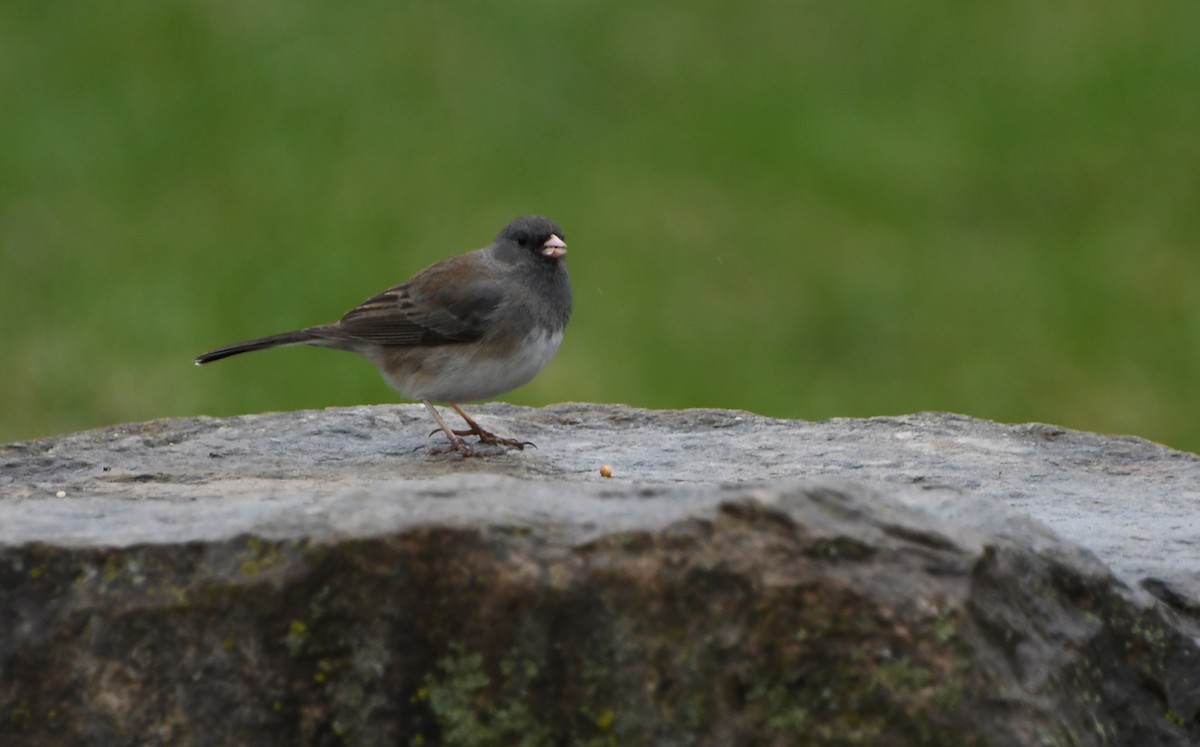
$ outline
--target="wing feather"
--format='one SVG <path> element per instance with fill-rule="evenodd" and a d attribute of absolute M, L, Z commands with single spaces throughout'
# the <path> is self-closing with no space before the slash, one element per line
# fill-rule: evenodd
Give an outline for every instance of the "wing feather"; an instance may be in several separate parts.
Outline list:
<path fill-rule="evenodd" d="M 367 300 L 347 313 L 332 328 L 348 337 L 375 344 L 395 346 L 435 345 L 467 342 L 480 339 L 488 330 L 492 316 L 504 300 L 503 290 L 494 283 L 468 282 L 473 273 L 463 272 L 471 267 L 460 262 L 471 255 L 467 255 L 435 264 L 406 283 L 387 290 Z"/>

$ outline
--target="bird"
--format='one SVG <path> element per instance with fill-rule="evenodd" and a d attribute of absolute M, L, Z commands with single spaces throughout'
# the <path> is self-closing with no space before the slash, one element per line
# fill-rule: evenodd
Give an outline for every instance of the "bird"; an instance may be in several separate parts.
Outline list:
<path fill-rule="evenodd" d="M 523 448 L 532 442 L 500 437 L 484 429 L 461 408 L 460 403 L 493 398 L 527 383 L 549 364 L 558 349 L 572 311 L 572 293 L 565 261 L 567 246 L 562 229 L 553 220 L 540 216 L 522 216 L 510 221 L 488 246 L 433 263 L 406 281 L 381 292 L 348 311 L 336 322 L 234 343 L 200 355 L 194 361 L 199 366 L 247 352 L 302 344 L 348 351 L 362 355 L 379 369 L 388 384 L 406 398 L 421 402 L 439 427 L 449 440 L 449 445 L 429 447 L 431 453 L 459 452 L 465 457 Z M 467 424 L 466 430 L 452 430 L 433 403 L 449 404 Z M 479 437 L 474 447 L 463 440 L 465 435 Z"/>

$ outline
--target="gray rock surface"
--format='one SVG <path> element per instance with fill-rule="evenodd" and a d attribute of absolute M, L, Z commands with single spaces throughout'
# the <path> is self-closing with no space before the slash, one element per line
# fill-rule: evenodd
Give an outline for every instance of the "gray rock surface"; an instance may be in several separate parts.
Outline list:
<path fill-rule="evenodd" d="M 479 459 L 425 453 L 431 423 L 419 406 L 363 407 L 218 419 L 177 419 L 127 425 L 0 447 L 0 733 L 28 744 L 414 743 L 511 744 L 519 731 L 528 744 L 843 744 L 865 739 L 885 744 L 1190 744 L 1200 736 L 1200 458 L 1135 438 L 1099 436 L 1039 424 L 1007 426 L 944 413 L 808 423 L 716 410 L 648 411 L 619 406 L 565 405 L 538 409 L 491 405 L 472 410 L 490 430 L 533 440 L 540 448 Z"/>
<path fill-rule="evenodd" d="M 833 477 L 883 486 L 908 505 L 991 531 L 1005 532 L 1016 511 L 1036 518 L 1062 537 L 1085 546 L 1132 585 L 1153 578 L 1200 602 L 1200 457 L 1129 436 L 1103 436 L 1040 424 L 1006 425 L 944 413 L 813 422 L 767 418 L 744 412 L 715 410 L 649 411 L 620 406 L 568 405 L 534 409 L 498 404 L 475 408 L 493 430 L 534 439 L 539 449 L 476 460 L 425 455 L 429 418 L 419 405 L 376 406 L 213 419 L 172 419 L 120 426 L 2 447 L 0 461 L 0 544 L 35 541 L 102 545 L 220 539 L 249 531 L 272 537 L 396 530 L 412 523 L 466 516 L 490 520 L 548 517 L 595 522 L 600 530 L 619 528 L 626 510 L 611 500 L 628 489 Z M 532 481 L 524 500 L 513 502 L 474 498 L 469 489 L 501 490 L 505 480 Z M 556 481 L 569 482 L 585 501 L 559 502 Z M 616 470 L 611 481 L 598 476 L 602 463 Z M 446 492 L 468 504 L 447 504 Z M 396 495 L 416 497 L 397 504 Z"/>

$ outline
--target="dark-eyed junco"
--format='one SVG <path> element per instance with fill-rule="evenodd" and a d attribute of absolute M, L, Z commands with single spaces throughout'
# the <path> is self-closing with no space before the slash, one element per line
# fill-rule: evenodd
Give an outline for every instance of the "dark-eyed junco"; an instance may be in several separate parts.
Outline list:
<path fill-rule="evenodd" d="M 363 302 L 334 323 L 237 343 L 203 354 L 195 360 L 197 366 L 242 353 L 280 346 L 307 344 L 356 352 L 376 364 L 389 384 L 407 398 L 421 401 L 451 442 L 433 451 L 456 450 L 468 456 L 478 454 L 460 436 L 477 435 L 480 443 L 522 449 L 528 442 L 498 437 L 481 428 L 457 403 L 492 398 L 527 383 L 549 363 L 560 345 L 572 308 L 572 294 L 563 256 L 567 253 L 562 229 L 546 217 L 528 216 L 515 219 L 487 247 L 437 262 L 406 281 Z M 450 429 L 432 403 L 449 403 L 469 426 L 464 432 Z"/>

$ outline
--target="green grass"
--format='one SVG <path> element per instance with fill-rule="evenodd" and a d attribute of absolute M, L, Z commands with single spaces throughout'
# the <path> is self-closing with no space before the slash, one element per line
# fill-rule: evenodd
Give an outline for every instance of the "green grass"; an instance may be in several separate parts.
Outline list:
<path fill-rule="evenodd" d="M 625 8 L 594 2 L 332 4 L 155 2 L 113 4 L 6 3 L 0 11 L 0 361 L 0 441 L 170 415 L 239 413 L 397 400 L 369 365 L 353 356 L 310 349 L 273 351 L 197 370 L 194 355 L 230 341 L 332 320 L 350 306 L 443 256 L 481 246 L 512 216 L 532 211 L 555 216 L 567 232 L 577 311 L 557 361 L 510 402 L 613 401 L 653 407 L 731 406 L 784 417 L 868 416 L 931 409 L 1137 435 L 1200 452 L 1200 43 L 1200 5 L 1183 0 L 1152 3 L 753 2 L 740 4 L 654 0 Z"/>

